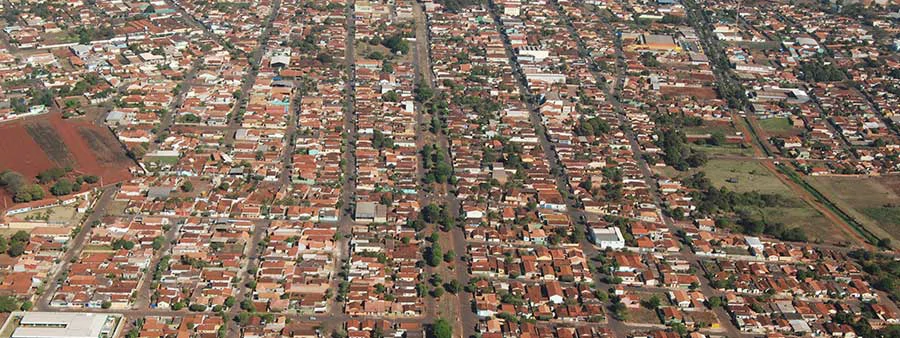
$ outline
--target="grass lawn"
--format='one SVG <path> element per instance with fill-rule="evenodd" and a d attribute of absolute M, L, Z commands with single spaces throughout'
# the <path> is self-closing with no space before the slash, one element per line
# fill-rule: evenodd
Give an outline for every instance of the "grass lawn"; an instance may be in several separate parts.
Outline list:
<path fill-rule="evenodd" d="M 723 145 L 719 146 L 705 145 L 701 145 L 690 143 L 690 148 L 704 152 L 711 158 L 718 156 L 741 156 L 748 157 L 752 155 L 752 149 L 747 148 L 743 148 L 738 145 Z"/>
<path fill-rule="evenodd" d="M 85 245 L 83 249 L 84 252 L 112 252 L 113 250 L 111 246 L 107 245 Z"/>
<path fill-rule="evenodd" d="M 786 133 L 795 130 L 788 118 L 771 118 L 769 119 L 762 119 L 758 120 L 760 127 L 769 133 Z"/>
<path fill-rule="evenodd" d="M 729 125 L 702 125 L 704 126 L 691 127 L 687 127 L 683 128 L 684 133 L 688 135 L 695 134 L 711 134 L 716 132 L 720 132 L 725 135 L 734 135 L 737 131 L 735 128 Z"/>
<path fill-rule="evenodd" d="M 900 177 L 896 176 L 878 177 L 807 177 L 806 180 L 842 210 L 862 224 L 877 237 L 889 237 L 896 243 L 900 238 L 897 234 L 900 230 Z"/>
<path fill-rule="evenodd" d="M 75 207 L 65 206 L 55 207 L 31 211 L 16 216 L 19 218 L 24 219 L 45 220 L 51 223 L 68 223 L 77 221 L 78 214 Z"/>
<path fill-rule="evenodd" d="M 790 195 L 792 191 L 764 167 L 756 161 L 731 160 L 711 159 L 701 169 L 715 186 L 724 187 L 732 191 L 743 192 L 757 191 L 761 193 L 776 193 L 786 195 Z"/>
<path fill-rule="evenodd" d="M 145 156 L 144 161 L 151 163 L 157 163 L 161 165 L 174 165 L 178 163 L 179 157 L 173 156 Z"/>

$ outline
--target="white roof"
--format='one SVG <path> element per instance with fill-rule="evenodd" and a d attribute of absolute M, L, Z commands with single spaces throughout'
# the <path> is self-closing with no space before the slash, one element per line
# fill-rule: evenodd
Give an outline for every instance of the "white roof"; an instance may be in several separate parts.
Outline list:
<path fill-rule="evenodd" d="M 605 228 L 601 228 L 597 227 L 592 229 L 595 237 L 598 242 L 602 241 L 605 242 L 624 242 L 624 237 L 619 228 L 615 226 Z"/>
<path fill-rule="evenodd" d="M 761 241 L 758 237 L 745 236 L 745 240 L 748 246 L 755 247 L 759 247 L 763 246 L 763 245 Z"/>
<path fill-rule="evenodd" d="M 11 338 L 96 338 L 100 336 L 110 315 L 106 314 L 84 313 L 61 313 L 39 312 L 26 312 L 23 315 L 19 325 L 13 333 Z"/>
<path fill-rule="evenodd" d="M 805 321 L 797 319 L 792 319 L 794 320 L 789 320 L 789 323 L 792 328 L 793 331 L 798 332 L 810 332 L 812 331 L 810 327 Z"/>

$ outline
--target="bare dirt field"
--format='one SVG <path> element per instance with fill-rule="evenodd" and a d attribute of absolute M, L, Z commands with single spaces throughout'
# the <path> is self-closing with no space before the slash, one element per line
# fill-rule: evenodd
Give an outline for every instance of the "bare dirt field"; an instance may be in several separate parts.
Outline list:
<path fill-rule="evenodd" d="M 51 123 L 47 120 L 39 120 L 23 125 L 30 136 L 39 146 L 51 161 L 52 161 L 59 167 L 76 167 L 77 163 L 75 159 L 70 153 L 68 148 Z"/>
<path fill-rule="evenodd" d="M 87 175 L 97 175 L 102 177 L 105 184 L 120 182 L 132 177 L 127 169 L 135 165 L 127 156 L 112 132 L 104 127 L 94 125 L 86 120 L 63 120 L 59 114 L 50 114 L 40 117 L 0 124 L 0 170 L 14 170 L 28 177 L 35 177 L 39 172 L 54 167 L 72 167 L 76 172 Z"/>
<path fill-rule="evenodd" d="M 39 144 L 34 141 L 22 124 L 14 122 L 8 123 L 0 124 L 0 170 L 8 169 L 16 171 L 28 177 L 36 176 L 44 168 L 48 168 L 54 165 L 54 164 L 43 151 Z"/>
<path fill-rule="evenodd" d="M 664 86 L 660 88 L 660 93 L 664 95 L 677 96 L 691 96 L 695 97 L 699 99 L 714 99 L 718 98 L 718 94 L 714 88 L 708 87 L 684 87 L 668 86 Z"/>

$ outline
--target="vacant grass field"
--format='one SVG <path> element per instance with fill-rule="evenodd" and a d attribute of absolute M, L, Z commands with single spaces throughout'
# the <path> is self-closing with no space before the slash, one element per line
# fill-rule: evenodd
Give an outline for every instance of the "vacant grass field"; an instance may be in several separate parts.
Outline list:
<path fill-rule="evenodd" d="M 717 124 L 715 125 L 705 125 L 694 127 L 688 127 L 684 128 L 684 133 L 689 135 L 692 134 L 711 134 L 716 132 L 720 132 L 726 135 L 734 135 L 737 131 L 735 128 L 729 125 L 721 124 Z"/>
<path fill-rule="evenodd" d="M 709 327 L 717 330 L 721 326 L 717 317 L 713 311 L 703 311 L 685 311 L 685 314 L 693 319 L 693 320 L 698 326 L 703 327 Z"/>
<path fill-rule="evenodd" d="M 811 240 L 820 240 L 830 242 L 841 241 L 840 234 L 825 217 L 812 207 L 794 195 L 793 191 L 757 161 L 751 160 L 710 159 L 699 171 L 703 171 L 710 180 L 714 186 L 726 188 L 733 191 L 742 192 L 756 192 L 782 195 L 788 198 L 790 204 L 780 207 L 759 209 L 755 208 L 749 210 L 764 220 L 782 223 L 789 227 L 799 227 L 805 230 Z M 677 172 L 670 168 L 660 170 L 656 170 L 662 174 L 676 174 L 668 177 L 685 177 L 694 173 L 697 169 L 687 172 Z"/>
<path fill-rule="evenodd" d="M 770 119 L 759 119 L 754 121 L 761 136 L 767 139 L 770 137 L 775 137 L 786 138 L 800 135 L 804 129 L 793 126 L 790 119 L 786 118 L 772 118 Z"/>
<path fill-rule="evenodd" d="M 177 164 L 179 159 L 178 157 L 170 156 L 151 156 L 147 155 L 149 156 L 145 156 L 144 160 L 147 162 L 153 162 L 157 163 L 161 165 L 173 165 Z"/>
<path fill-rule="evenodd" d="M 85 252 L 113 252 L 113 248 L 111 246 L 107 245 L 86 245 L 83 250 Z"/>
<path fill-rule="evenodd" d="M 862 212 L 867 216 L 882 224 L 900 224 L 900 207 L 892 206 L 881 206 L 879 207 L 873 207 L 863 208 Z"/>
<path fill-rule="evenodd" d="M 50 223 L 68 223 L 77 221 L 79 215 L 75 207 L 65 206 L 56 207 L 32 211 L 17 215 L 17 218 L 39 220 L 44 220 Z"/>
<path fill-rule="evenodd" d="M 707 145 L 700 145 L 691 143 L 690 146 L 693 149 L 701 151 L 706 153 L 711 158 L 727 156 L 740 156 L 747 157 L 752 156 L 752 149 L 744 148 L 739 145 L 731 145 L 733 144 L 717 146 Z"/>
<path fill-rule="evenodd" d="M 109 204 L 109 205 L 106 210 L 107 210 L 106 214 L 113 215 L 121 215 L 125 214 L 125 210 L 128 205 L 128 202 L 124 201 L 114 201 Z"/>
<path fill-rule="evenodd" d="M 845 240 L 843 233 L 839 231 L 820 213 L 802 201 L 796 200 L 792 207 L 756 208 L 750 210 L 763 220 L 782 223 L 790 227 L 799 227 L 804 229 L 809 238 L 813 240 L 821 240 L 827 242 L 837 243 Z"/>
<path fill-rule="evenodd" d="M 886 177 L 807 177 L 807 181 L 834 203 L 842 210 L 862 224 L 870 231 L 879 237 L 889 237 L 896 243 L 900 238 L 897 234 L 900 230 L 900 177 L 896 176 Z"/>
<path fill-rule="evenodd" d="M 627 309 L 627 317 L 625 322 L 629 323 L 646 324 L 660 324 L 662 323 L 657 314 L 655 310 L 649 309 L 642 307 L 635 309 Z"/>
<path fill-rule="evenodd" d="M 767 221 L 778 222 L 782 223 L 789 227 L 799 227 L 805 230 L 810 239 L 831 242 L 836 242 L 842 240 L 840 233 L 823 215 L 794 195 L 793 191 L 758 162 L 754 161 L 720 160 L 710 160 L 703 169 L 715 186 L 726 187 L 731 190 L 741 192 L 747 192 L 756 191 L 762 193 L 779 194 L 786 197 L 791 201 L 789 205 L 782 207 L 757 209 L 751 210 Z"/>
<path fill-rule="evenodd" d="M 764 167 L 754 160 L 710 159 L 703 167 L 682 172 L 677 171 L 671 167 L 654 167 L 655 171 L 666 177 L 679 178 L 687 177 L 699 171 L 703 171 L 713 184 L 718 187 L 724 187 L 732 191 L 743 192 L 757 191 L 763 193 L 778 193 L 786 195 L 790 194 L 788 187 L 783 184 Z"/>
<path fill-rule="evenodd" d="M 750 49 L 755 51 L 760 50 L 778 50 L 782 47 L 780 43 L 776 41 L 757 42 L 749 41 L 742 41 L 738 42 L 728 42 L 729 45 L 739 46 L 743 48 Z"/>
<path fill-rule="evenodd" d="M 758 123 L 766 132 L 771 133 L 783 133 L 792 131 L 794 129 L 789 119 L 785 118 L 772 118 L 768 119 L 760 119 Z"/>
<path fill-rule="evenodd" d="M 5 237 L 7 238 L 13 235 L 19 231 L 24 231 L 30 233 L 32 229 L 26 229 L 6 228 L 0 228 L 0 237 Z"/>
<path fill-rule="evenodd" d="M 763 166 L 755 161 L 728 160 L 720 159 L 711 159 L 702 169 L 706 175 L 714 185 L 738 192 L 746 192 L 757 191 L 763 193 L 774 193 L 786 195 L 790 195 L 791 191 Z"/>

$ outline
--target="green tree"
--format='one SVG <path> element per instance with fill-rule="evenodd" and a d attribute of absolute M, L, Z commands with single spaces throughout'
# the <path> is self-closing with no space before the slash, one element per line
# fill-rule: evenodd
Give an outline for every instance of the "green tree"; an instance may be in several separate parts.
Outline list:
<path fill-rule="evenodd" d="M 165 242 L 165 238 L 162 236 L 158 236 L 156 237 L 155 237 L 152 243 L 152 246 L 154 250 L 160 250 Z"/>
<path fill-rule="evenodd" d="M 15 311 L 21 308 L 17 302 L 16 298 L 9 296 L 0 296 L 0 313 L 7 313 Z"/>
<path fill-rule="evenodd" d="M 445 262 L 450 263 L 455 259 L 456 255 L 454 251 L 453 250 L 449 250 L 444 254 L 443 259 Z"/>
<path fill-rule="evenodd" d="M 8 251 L 7 249 L 7 254 L 12 257 L 17 257 L 21 255 L 25 252 L 25 243 L 21 242 L 13 242 L 9 247 Z"/>
<path fill-rule="evenodd" d="M 29 233 L 23 230 L 19 230 L 10 237 L 10 240 L 17 242 L 27 242 L 31 239 Z"/>
<path fill-rule="evenodd" d="M 430 333 L 429 338 L 452 338 L 452 327 L 446 319 L 440 318 L 435 321 L 433 325 Z"/>
<path fill-rule="evenodd" d="M 439 298 L 443 295 L 445 291 L 442 287 L 438 286 L 433 289 L 431 295 L 435 298 Z"/>
<path fill-rule="evenodd" d="M 38 174 L 37 178 L 41 184 L 45 184 L 51 182 L 60 178 L 66 174 L 66 169 L 57 167 L 55 168 L 51 168 L 43 171 Z"/>
<path fill-rule="evenodd" d="M 449 282 L 444 284 L 444 289 L 452 294 L 456 294 L 459 291 L 460 287 L 460 283 L 456 280 L 454 279 Z"/>
<path fill-rule="evenodd" d="M 13 194 L 17 193 L 22 187 L 26 185 L 26 182 L 23 176 L 17 172 L 7 170 L 1 173 L 0 174 L 0 186 L 4 187 Z"/>
<path fill-rule="evenodd" d="M 643 302 L 642 302 L 644 306 L 645 307 L 649 309 L 657 309 L 661 305 L 661 301 L 659 297 L 655 295 L 649 299 Z"/>
<path fill-rule="evenodd" d="M 438 266 L 443 259 L 443 254 L 439 243 L 434 243 L 431 248 L 426 249 L 425 256 L 426 260 L 430 266 L 434 267 Z"/>
<path fill-rule="evenodd" d="M 712 133 L 710 138 L 707 142 L 711 145 L 715 146 L 719 146 L 724 144 L 726 139 L 725 134 L 719 131 L 717 131 Z"/>
<path fill-rule="evenodd" d="M 74 185 L 70 180 L 65 178 L 60 178 L 50 189 L 51 193 L 56 196 L 68 195 L 72 193 L 74 189 Z"/>
<path fill-rule="evenodd" d="M 396 91 L 391 90 L 383 94 L 382 95 L 382 100 L 388 102 L 398 102 L 399 100 L 399 96 Z"/>

